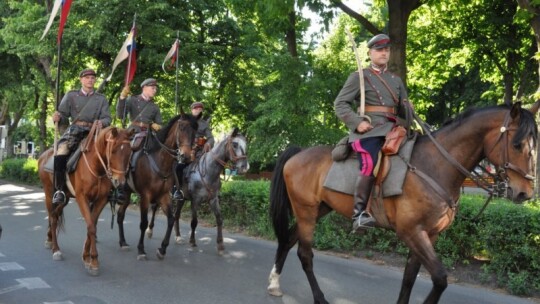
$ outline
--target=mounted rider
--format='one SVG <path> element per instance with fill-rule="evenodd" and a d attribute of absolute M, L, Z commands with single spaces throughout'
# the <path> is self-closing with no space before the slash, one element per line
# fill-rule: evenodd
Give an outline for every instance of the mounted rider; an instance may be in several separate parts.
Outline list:
<path fill-rule="evenodd" d="M 159 106 L 154 102 L 154 98 L 157 93 L 158 87 L 157 79 L 149 78 L 143 81 L 140 85 L 142 90 L 141 94 L 127 97 L 130 93 L 129 86 L 124 87 L 119 98 L 116 109 L 116 117 L 124 121 L 128 113 L 130 122 L 128 129 L 132 129 L 136 131 L 135 140 L 140 144 L 145 138 L 149 128 L 156 132 L 160 130 L 162 125 L 162 121 L 161 112 Z M 126 201 L 124 189 L 121 187 L 117 189 L 118 193 L 118 202 L 122 203 Z"/>
<path fill-rule="evenodd" d="M 60 126 L 69 126 L 59 140 L 57 146 L 57 152 L 54 158 L 54 173 L 56 191 L 53 196 L 53 204 L 57 205 L 66 203 L 66 196 L 64 192 L 66 181 L 66 171 L 67 161 L 70 155 L 78 146 L 81 141 L 87 137 L 94 122 L 96 122 L 99 128 L 103 128 L 109 126 L 111 122 L 111 117 L 109 108 L 109 104 L 105 96 L 95 91 L 94 87 L 96 80 L 96 72 L 92 69 L 85 69 L 80 72 L 79 76 L 81 87 L 79 90 L 73 90 L 64 95 L 57 110 L 52 116 L 52 120 Z M 71 117 L 71 126 L 69 124 Z"/>
<path fill-rule="evenodd" d="M 213 147 L 215 142 L 209 122 L 209 119 L 203 119 L 203 114 L 204 104 L 201 102 L 195 102 L 190 105 L 192 115 L 197 118 L 198 127 L 195 138 L 195 142 L 192 151 L 192 161 L 196 161 L 205 153 L 210 151 Z M 178 164 L 176 167 L 176 173 L 177 179 L 181 189 L 183 183 L 182 178 L 184 169 L 189 165 L 187 164 Z M 178 200 L 183 199 L 184 196 L 181 190 L 176 189 L 175 190 L 173 196 L 173 200 Z"/>
<path fill-rule="evenodd" d="M 361 93 L 359 72 L 352 72 L 334 102 L 335 112 L 338 118 L 344 122 L 349 129 L 349 137 L 348 142 L 352 145 L 352 149 L 357 153 L 360 171 L 355 184 L 354 199 L 353 231 L 362 228 L 374 226 L 375 220 L 366 210 L 367 205 L 375 178 L 373 172 L 377 164 L 379 153 L 385 141 L 385 136 L 398 122 L 402 121 L 399 116 L 404 112 L 403 108 L 412 107 L 407 98 L 407 91 L 400 77 L 388 71 L 388 62 L 390 58 L 390 38 L 384 34 L 378 34 L 369 40 L 367 45 L 369 49 L 368 53 L 371 63 L 368 68 L 363 69 L 365 101 L 365 112 L 363 116 L 357 110 Z"/>

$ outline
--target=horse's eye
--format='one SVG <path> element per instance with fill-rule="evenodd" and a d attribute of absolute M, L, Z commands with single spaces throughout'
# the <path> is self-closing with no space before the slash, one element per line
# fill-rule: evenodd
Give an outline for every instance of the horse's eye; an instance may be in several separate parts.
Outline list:
<path fill-rule="evenodd" d="M 233 148 L 236 149 L 238 148 L 238 143 L 234 142 L 233 143 Z"/>

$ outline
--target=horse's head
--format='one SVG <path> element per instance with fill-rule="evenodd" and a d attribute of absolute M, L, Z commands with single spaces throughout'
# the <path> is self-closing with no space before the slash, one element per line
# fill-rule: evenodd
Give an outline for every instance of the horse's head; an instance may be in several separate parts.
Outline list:
<path fill-rule="evenodd" d="M 234 129 L 229 136 L 227 142 L 227 148 L 229 156 L 229 160 L 233 162 L 233 169 L 237 171 L 238 174 L 242 174 L 246 173 L 249 169 L 249 165 L 247 157 L 247 139 L 243 135 L 239 133 L 237 128 Z"/>
<path fill-rule="evenodd" d="M 191 157 L 191 152 L 198 126 L 196 118 L 191 115 L 185 114 L 182 110 L 181 114 L 173 118 L 165 128 L 158 133 L 158 138 L 161 136 L 166 138 L 161 139 L 167 147 L 173 147 L 176 151 L 176 157 L 178 162 L 181 163 L 189 162 Z"/>
<path fill-rule="evenodd" d="M 131 156 L 132 150 L 130 146 L 130 140 L 133 136 L 135 130 L 127 130 L 114 127 L 107 127 L 100 132 L 97 138 L 95 146 L 106 168 L 107 174 L 115 188 L 125 183 L 125 177 L 128 169 L 130 156 Z"/>
<path fill-rule="evenodd" d="M 533 181 L 535 173 L 534 162 L 534 157 L 538 132 L 537 125 L 534 117 L 538 108 L 538 101 L 530 110 L 522 109 L 520 103 L 513 104 L 509 110 L 505 110 L 503 115 L 499 119 L 500 125 L 486 136 L 484 143 L 484 149 L 485 155 L 497 168 L 497 174 L 502 181 L 502 185 L 506 190 L 506 197 L 515 202 L 519 203 L 531 198 L 533 194 Z"/>

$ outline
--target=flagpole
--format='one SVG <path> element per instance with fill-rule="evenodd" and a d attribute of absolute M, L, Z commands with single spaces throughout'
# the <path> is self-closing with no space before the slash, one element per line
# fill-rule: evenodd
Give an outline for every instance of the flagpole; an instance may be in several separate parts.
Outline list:
<path fill-rule="evenodd" d="M 59 108 L 60 100 L 60 88 L 61 72 L 62 50 L 62 39 L 63 33 L 57 39 L 58 43 L 57 52 L 57 66 L 56 85 L 55 83 L 56 89 L 56 93 L 55 112 L 57 112 Z M 54 142 L 53 147 L 53 154 L 55 158 L 57 154 L 58 146 L 57 148 L 59 133 L 58 135 L 59 127 L 59 122 L 55 122 Z M 53 189 L 57 190 L 56 171 L 56 166 L 53 166 Z"/>
<path fill-rule="evenodd" d="M 127 71 L 125 79 L 125 84 L 124 88 L 129 86 L 129 81 L 131 70 L 131 63 L 134 45 L 132 40 L 131 47 L 130 51 L 129 49 L 128 60 Z M 125 102 L 124 105 L 122 120 L 122 128 L 125 128 L 126 124 L 126 120 L 127 102 Z M 136 24 L 136 12 L 134 15 L 132 27 L 129 32 L 134 29 Z M 137 39 L 134 37 L 132 37 L 132 39 Z"/>
<path fill-rule="evenodd" d="M 179 63 L 178 59 L 179 53 L 178 49 L 179 47 L 179 31 L 177 31 L 177 39 L 175 43 L 176 47 L 175 53 L 176 51 L 175 60 L 175 86 L 175 102 L 176 114 L 178 115 L 179 108 L 178 95 L 179 91 L 178 72 L 178 67 Z"/>

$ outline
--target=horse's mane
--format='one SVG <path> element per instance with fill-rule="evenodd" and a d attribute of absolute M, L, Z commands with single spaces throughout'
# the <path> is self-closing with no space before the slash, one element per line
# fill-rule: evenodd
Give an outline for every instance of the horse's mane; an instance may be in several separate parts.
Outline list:
<path fill-rule="evenodd" d="M 103 151 L 104 148 L 106 144 L 106 137 L 110 132 L 113 128 L 117 128 L 113 126 L 108 126 L 110 127 L 103 128 L 98 134 L 96 139 L 94 143 L 95 146 L 96 144 L 96 149 L 99 151 Z M 88 138 L 88 140 L 92 141 L 95 139 L 91 138 Z"/>
<path fill-rule="evenodd" d="M 170 119 L 166 126 L 159 130 L 156 134 L 157 139 L 163 144 L 165 142 L 170 131 L 178 120 L 183 120 L 189 122 L 191 127 L 194 131 L 194 134 L 196 129 L 197 131 L 198 125 L 196 118 L 190 114 L 180 114 Z M 161 148 L 159 144 L 154 138 L 154 137 L 149 135 L 148 138 L 149 142 L 146 148 L 149 153 L 155 152 Z"/>
<path fill-rule="evenodd" d="M 515 148 L 520 148 L 521 142 L 528 137 L 532 137 L 534 142 L 534 147 L 536 145 L 538 130 L 533 113 L 526 109 L 519 107 L 520 117 L 518 129 L 513 139 L 512 143 Z M 448 129 L 450 132 L 462 124 L 468 118 L 479 113 L 491 111 L 507 111 L 512 109 L 507 105 L 499 105 L 497 106 L 492 106 L 481 108 L 470 108 L 460 114 L 454 118 L 449 120 L 444 123 L 440 130 L 444 129 Z"/>

